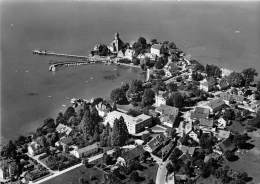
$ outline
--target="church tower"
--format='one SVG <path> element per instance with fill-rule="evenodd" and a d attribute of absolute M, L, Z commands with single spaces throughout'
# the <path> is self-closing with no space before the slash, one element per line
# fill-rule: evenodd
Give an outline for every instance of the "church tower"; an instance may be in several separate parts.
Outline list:
<path fill-rule="evenodd" d="M 120 37 L 119 39 L 119 33 L 117 32 L 116 31 L 113 44 L 114 50 L 114 52 L 118 52 L 119 50 L 119 41 Z"/>

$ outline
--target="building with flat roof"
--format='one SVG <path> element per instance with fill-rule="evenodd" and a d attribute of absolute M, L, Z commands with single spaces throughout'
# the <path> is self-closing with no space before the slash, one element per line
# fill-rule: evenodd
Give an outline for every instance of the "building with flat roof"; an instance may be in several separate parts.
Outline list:
<path fill-rule="evenodd" d="M 120 117 L 124 117 L 123 118 L 125 122 L 129 133 L 132 134 L 136 134 L 141 132 L 145 130 L 145 127 L 149 127 L 150 126 L 152 122 L 150 121 L 152 120 L 150 116 L 143 114 L 139 115 L 135 117 L 131 116 L 121 112 L 117 111 L 113 111 L 109 113 L 108 113 L 105 119 L 104 124 L 106 125 L 108 122 L 112 128 L 115 120 L 115 119 L 119 119 Z"/>

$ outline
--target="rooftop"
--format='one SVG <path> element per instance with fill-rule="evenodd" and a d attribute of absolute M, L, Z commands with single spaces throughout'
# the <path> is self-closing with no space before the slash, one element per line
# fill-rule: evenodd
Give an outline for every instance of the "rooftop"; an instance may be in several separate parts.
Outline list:
<path fill-rule="evenodd" d="M 150 47 L 154 49 L 160 50 L 162 46 L 161 44 L 155 44 Z"/>
<path fill-rule="evenodd" d="M 191 113 L 191 119 L 199 119 L 203 118 L 204 119 L 208 118 L 208 117 L 210 113 L 209 109 L 202 107 L 196 107 L 194 111 L 192 112 Z"/>
<path fill-rule="evenodd" d="M 105 123 L 110 123 L 111 126 L 113 126 L 113 124 L 114 120 L 120 118 L 122 116 L 126 122 L 134 124 L 138 124 L 139 123 L 147 120 L 151 118 L 150 116 L 143 114 L 139 115 L 135 117 L 133 117 L 124 113 L 117 111 L 113 111 L 109 113 L 108 114 L 105 120 Z"/>
<path fill-rule="evenodd" d="M 95 144 L 92 144 L 88 146 L 78 149 L 78 152 L 81 153 L 87 152 L 87 151 L 95 149 L 99 147 L 98 143 L 93 143 Z"/>

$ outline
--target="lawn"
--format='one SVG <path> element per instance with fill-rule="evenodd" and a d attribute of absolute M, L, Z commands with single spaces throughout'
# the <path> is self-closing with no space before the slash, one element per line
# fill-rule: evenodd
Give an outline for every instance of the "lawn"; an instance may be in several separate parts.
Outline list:
<path fill-rule="evenodd" d="M 235 154 L 239 156 L 239 160 L 238 160 L 234 162 L 227 162 L 227 166 L 228 164 L 232 169 L 240 171 L 244 171 L 248 173 L 249 177 L 253 177 L 253 182 L 258 183 L 260 183 L 260 177 L 259 173 L 260 167 L 260 137 L 252 137 L 253 143 L 255 146 L 253 149 L 245 151 L 240 152 Z"/>
<path fill-rule="evenodd" d="M 81 166 L 79 167 L 74 169 L 61 175 L 54 178 L 43 183 L 44 184 L 79 184 L 79 179 L 82 178 L 83 178 L 89 181 L 90 183 L 88 184 L 94 184 L 98 183 L 99 184 L 103 182 L 103 172 L 95 168 L 86 168 L 85 166 Z M 91 179 L 89 178 L 93 177 L 94 175 L 97 179 L 91 181 Z"/>

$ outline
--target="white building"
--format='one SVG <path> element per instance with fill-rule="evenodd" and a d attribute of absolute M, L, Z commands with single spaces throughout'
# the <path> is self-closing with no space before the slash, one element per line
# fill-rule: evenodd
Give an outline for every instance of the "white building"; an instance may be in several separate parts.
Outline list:
<path fill-rule="evenodd" d="M 221 68 L 221 70 L 222 74 L 221 72 L 222 77 L 229 76 L 233 71 L 225 68 Z"/>
<path fill-rule="evenodd" d="M 151 53 L 156 55 L 159 56 L 160 56 L 161 53 L 160 52 L 162 45 L 160 44 L 155 44 L 151 46 L 151 50 L 150 51 Z"/>
<path fill-rule="evenodd" d="M 64 134 L 69 135 L 71 132 L 72 130 L 73 129 L 65 125 L 60 123 L 56 128 L 56 131 L 61 134 L 66 133 Z"/>
<path fill-rule="evenodd" d="M 162 105 L 166 105 L 166 101 L 164 97 L 163 96 L 163 92 L 161 91 L 159 91 L 158 94 L 155 95 L 155 107 L 158 107 Z"/>
<path fill-rule="evenodd" d="M 218 128 L 223 129 L 226 127 L 227 123 L 227 121 L 221 117 L 221 118 L 218 119 L 218 126 L 217 124 Z"/>
<path fill-rule="evenodd" d="M 141 132 L 145 130 L 145 127 L 149 127 L 151 123 L 151 117 L 147 115 L 143 114 L 142 114 L 138 116 L 134 117 L 118 111 L 113 111 L 109 113 L 108 113 L 105 119 L 104 124 L 106 125 L 108 122 L 112 128 L 113 127 L 114 121 L 115 119 L 119 119 L 120 117 L 124 117 L 123 118 L 125 122 L 129 133 L 132 134 L 136 134 Z"/>
<path fill-rule="evenodd" d="M 86 157 L 90 155 L 98 152 L 99 147 L 98 143 L 95 143 L 93 144 L 79 149 L 77 148 L 70 152 L 73 155 L 78 158 Z"/>
<path fill-rule="evenodd" d="M 124 54 L 126 56 L 124 57 L 130 60 L 132 60 L 134 55 L 134 50 L 130 49 L 127 49 Z"/>
<path fill-rule="evenodd" d="M 40 154 L 42 151 L 41 147 L 37 142 L 33 141 L 34 142 L 29 143 L 28 148 L 28 154 L 30 154 L 32 156 Z"/>

